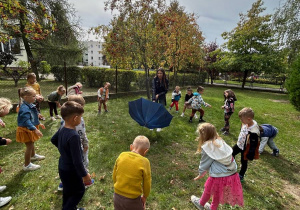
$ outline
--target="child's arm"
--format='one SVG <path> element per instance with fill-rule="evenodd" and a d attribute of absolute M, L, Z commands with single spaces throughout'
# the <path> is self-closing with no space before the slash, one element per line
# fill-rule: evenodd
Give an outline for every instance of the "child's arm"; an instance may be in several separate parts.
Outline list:
<path fill-rule="evenodd" d="M 144 208 L 145 210 L 146 201 L 148 196 L 149 196 L 151 188 L 151 169 L 149 160 L 147 160 L 147 162 L 145 164 L 145 168 L 143 176 L 144 180 L 143 178 L 143 194 L 141 198 L 143 203 Z"/>
<path fill-rule="evenodd" d="M 57 148 L 58 146 L 58 140 L 59 132 L 60 128 L 52 137 L 51 140 L 52 144 L 56 146 Z"/>
<path fill-rule="evenodd" d="M 117 164 L 118 158 L 115 162 L 115 163 L 113 171 L 113 178 L 112 176 L 113 180 L 113 183 L 116 183 L 116 174 L 117 168 Z"/>
<path fill-rule="evenodd" d="M 90 177 L 87 177 L 88 174 L 85 169 L 82 160 L 82 152 L 80 139 L 79 135 L 73 135 L 69 140 L 69 146 L 72 159 L 73 163 L 78 175 L 87 181 L 91 180 L 90 179 Z"/>
<path fill-rule="evenodd" d="M 0 126 L 5 127 L 5 124 L 3 120 L 1 118 L 0 120 Z"/>
<path fill-rule="evenodd" d="M 201 159 L 199 167 L 199 175 L 195 178 L 193 179 L 196 180 L 197 180 L 205 176 L 205 175 L 209 169 L 214 160 L 207 155 L 204 150 L 202 150 L 201 155 Z"/>
<path fill-rule="evenodd" d="M 7 145 L 11 143 L 13 141 L 11 139 L 7 139 L 0 137 L 0 145 Z"/>
<path fill-rule="evenodd" d="M 84 150 L 85 153 L 88 149 L 89 145 L 89 141 L 86 134 L 85 127 L 85 123 L 83 117 L 82 119 L 82 123 L 81 121 L 82 129 L 82 135 L 81 133 L 80 137 L 82 141 L 82 143 Z"/>
<path fill-rule="evenodd" d="M 247 125 L 243 124 L 241 128 L 241 129 L 237 142 L 238 147 L 243 150 L 244 149 L 244 145 L 247 137 L 248 132 Z"/>
<path fill-rule="evenodd" d="M 24 119 L 23 124 L 24 122 L 25 127 L 26 127 L 30 130 L 37 130 L 35 126 L 32 123 L 30 119 L 31 118 L 31 114 L 29 110 L 27 111 L 19 112 L 19 115 L 20 119 Z"/>
<path fill-rule="evenodd" d="M 204 101 L 202 97 L 200 97 L 200 103 L 204 105 L 206 107 L 213 107 L 211 105 L 205 102 Z"/>

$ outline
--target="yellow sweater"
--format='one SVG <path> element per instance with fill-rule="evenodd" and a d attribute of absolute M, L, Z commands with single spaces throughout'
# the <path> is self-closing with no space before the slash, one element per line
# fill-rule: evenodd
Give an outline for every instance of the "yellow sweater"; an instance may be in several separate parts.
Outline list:
<path fill-rule="evenodd" d="M 113 173 L 114 191 L 118 194 L 128 198 L 134 199 L 143 194 L 146 197 L 148 197 L 150 192 L 151 186 L 151 172 L 150 163 L 148 159 L 140 155 L 133 152 L 124 152 L 120 154 L 115 163 Z"/>
<path fill-rule="evenodd" d="M 41 95 L 41 91 L 40 86 L 38 83 L 31 84 L 27 83 L 26 85 L 27 87 L 31 87 L 37 92 L 35 93 Z"/>

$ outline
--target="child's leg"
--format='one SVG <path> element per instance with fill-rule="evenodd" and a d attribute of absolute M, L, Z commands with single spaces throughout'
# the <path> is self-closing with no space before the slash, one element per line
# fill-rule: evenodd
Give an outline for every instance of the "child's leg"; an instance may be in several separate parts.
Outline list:
<path fill-rule="evenodd" d="M 78 204 L 84 195 L 85 189 L 82 179 L 83 178 L 79 176 L 76 171 L 64 171 L 59 169 L 59 173 L 63 186 L 63 210 L 76 209 Z"/>
<path fill-rule="evenodd" d="M 200 118 L 201 120 L 204 115 L 204 110 L 202 109 L 197 110 L 200 112 Z"/>
<path fill-rule="evenodd" d="M 104 99 L 103 104 L 104 110 L 107 111 L 107 107 L 106 102 Z"/>
<path fill-rule="evenodd" d="M 211 195 L 210 194 L 206 189 L 207 188 L 204 188 L 204 192 L 203 192 L 201 197 L 200 200 L 200 205 L 203 206 L 209 201 Z"/>
<path fill-rule="evenodd" d="M 31 161 L 31 157 L 35 155 L 34 146 L 34 142 L 27 142 L 25 143 L 26 147 L 25 156 L 25 161 L 24 165 L 27 166 L 29 165 Z"/>
<path fill-rule="evenodd" d="M 232 114 L 232 112 L 228 112 L 230 113 L 225 113 L 224 118 L 225 122 L 224 129 L 225 127 L 224 131 L 228 131 L 229 132 L 230 125 L 229 124 L 229 120 Z"/>
<path fill-rule="evenodd" d="M 267 142 L 268 146 L 273 150 L 278 150 L 278 148 L 277 148 L 275 143 L 274 140 L 274 138 L 277 136 L 273 136 L 272 138 L 271 136 Z"/>
<path fill-rule="evenodd" d="M 103 102 L 101 98 L 99 101 L 98 111 L 101 112 L 101 107 Z"/>
<path fill-rule="evenodd" d="M 53 103 L 52 102 L 48 102 L 49 107 L 50 111 L 50 117 L 53 117 Z"/>
<path fill-rule="evenodd" d="M 176 109 L 177 112 L 178 110 L 178 101 L 174 101 Z"/>
<path fill-rule="evenodd" d="M 88 155 L 88 150 L 84 152 L 83 153 L 83 164 L 86 170 L 88 167 L 89 162 Z"/>
<path fill-rule="evenodd" d="M 184 106 L 182 113 L 185 113 L 186 107 L 185 103 Z"/>
<path fill-rule="evenodd" d="M 247 170 L 248 160 L 245 160 L 244 157 L 244 150 L 242 150 L 241 155 L 241 168 L 239 174 L 240 176 L 244 177 L 245 174 Z"/>
<path fill-rule="evenodd" d="M 171 105 L 170 103 L 170 107 L 173 107 L 175 103 L 175 101 L 172 101 Z"/>
<path fill-rule="evenodd" d="M 261 137 L 261 139 L 259 149 L 259 153 L 262 153 L 264 150 L 265 146 L 269 139 L 268 137 Z"/>
<path fill-rule="evenodd" d="M 212 209 L 210 210 L 217 210 L 218 208 L 219 202 L 220 204 L 220 200 L 219 196 L 215 195 L 213 195 L 213 196 L 210 208 Z"/>
<path fill-rule="evenodd" d="M 53 107 L 55 115 L 58 115 L 57 109 L 57 105 L 58 104 L 54 103 L 54 107 Z"/>

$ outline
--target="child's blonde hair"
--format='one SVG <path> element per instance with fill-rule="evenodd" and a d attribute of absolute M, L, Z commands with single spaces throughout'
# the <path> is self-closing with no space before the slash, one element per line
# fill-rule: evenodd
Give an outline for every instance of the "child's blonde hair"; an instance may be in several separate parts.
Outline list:
<path fill-rule="evenodd" d="M 180 86 L 175 86 L 175 90 L 176 89 L 180 90 Z"/>
<path fill-rule="evenodd" d="M 83 97 L 81 96 L 83 95 L 71 95 L 68 97 L 68 101 L 72 101 L 76 102 L 82 106 L 86 105 L 85 104 L 85 101 Z"/>
<path fill-rule="evenodd" d="M 2 98 L 1 96 L 0 101 L 0 116 L 2 112 L 7 109 L 10 110 L 12 108 L 12 104 L 10 100 L 6 98 Z"/>
<path fill-rule="evenodd" d="M 66 91 L 65 87 L 63 85 L 59 85 L 57 88 L 57 92 L 60 92 L 65 93 Z"/>
<path fill-rule="evenodd" d="M 34 73 L 29 73 L 27 76 L 27 80 L 31 78 L 36 78 L 36 74 Z"/>
<path fill-rule="evenodd" d="M 245 118 L 249 118 L 253 119 L 254 117 L 254 112 L 251 108 L 247 107 L 243 108 L 243 109 L 239 111 L 238 115 L 240 119 L 244 118 L 247 117 Z"/>
<path fill-rule="evenodd" d="M 30 96 L 37 93 L 36 92 L 32 87 L 23 87 L 25 88 L 20 88 L 19 91 L 19 96 L 22 98 L 24 98 L 24 96 Z"/>
<path fill-rule="evenodd" d="M 133 145 L 139 148 L 144 149 L 148 149 L 150 148 L 150 144 L 149 140 L 146 136 L 140 135 L 136 137 L 133 142 Z"/>
<path fill-rule="evenodd" d="M 199 136 L 199 137 L 195 139 L 198 140 L 198 146 L 197 151 L 200 152 L 201 150 L 201 146 L 207 141 L 212 141 L 216 146 L 220 146 L 214 142 L 219 137 L 217 132 L 215 126 L 209 123 L 201 123 L 203 124 L 199 124 L 197 128 L 197 132 Z"/>
<path fill-rule="evenodd" d="M 105 85 L 103 86 L 109 85 L 107 86 L 111 86 L 112 85 L 108 82 L 105 82 Z"/>

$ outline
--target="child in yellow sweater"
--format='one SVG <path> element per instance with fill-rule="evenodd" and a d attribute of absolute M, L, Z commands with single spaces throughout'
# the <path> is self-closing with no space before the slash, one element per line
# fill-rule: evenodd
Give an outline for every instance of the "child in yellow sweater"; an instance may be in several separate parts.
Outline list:
<path fill-rule="evenodd" d="M 145 208 L 146 200 L 150 193 L 151 185 L 151 172 L 150 163 L 148 159 L 144 157 L 148 151 L 150 147 L 150 143 L 148 138 L 144 136 L 137 136 L 134 140 L 130 147 L 131 152 L 122 152 L 116 160 L 113 172 L 114 192 L 114 206 L 115 210 L 144 210 Z"/>

